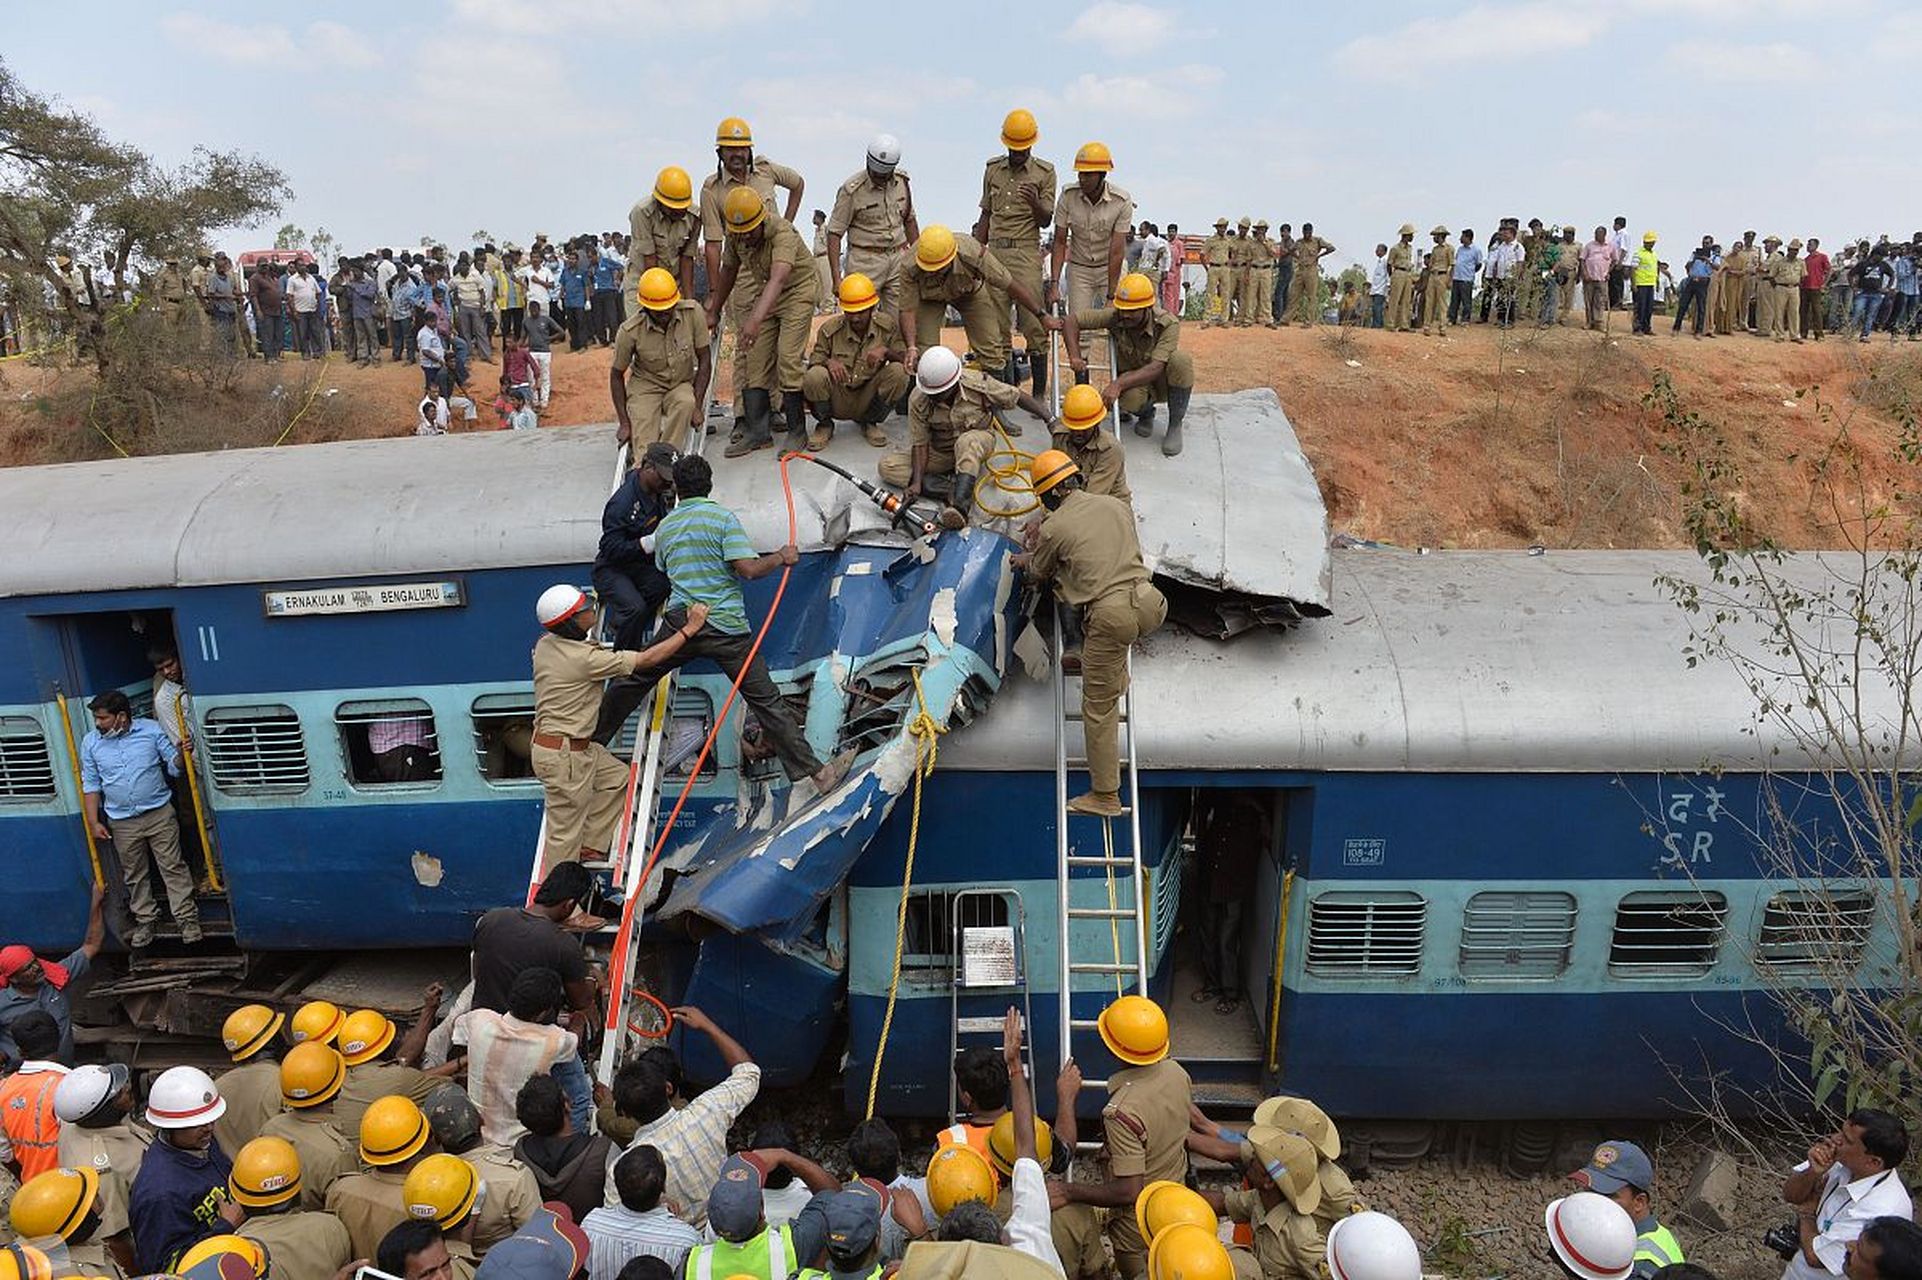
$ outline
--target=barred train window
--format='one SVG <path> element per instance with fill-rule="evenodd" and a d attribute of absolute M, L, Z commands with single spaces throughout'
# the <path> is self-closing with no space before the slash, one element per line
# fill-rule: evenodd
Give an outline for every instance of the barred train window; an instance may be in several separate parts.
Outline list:
<path fill-rule="evenodd" d="M 1459 960 L 1462 976 L 1475 979 L 1547 980 L 1560 976 L 1569 966 L 1577 914 L 1576 898 L 1567 893 L 1542 891 L 1487 891 L 1470 896 L 1464 910 Z"/>
<path fill-rule="evenodd" d="M 1414 891 L 1330 891 L 1318 895 L 1310 901 L 1306 970 L 1313 975 L 1336 977 L 1406 977 L 1420 973 L 1427 900 Z"/>
<path fill-rule="evenodd" d="M 290 794 L 305 791 L 311 779 L 300 722 L 292 707 L 278 704 L 212 707 L 202 719 L 205 760 L 215 787 L 234 794 Z"/>
<path fill-rule="evenodd" d="M 46 737 L 39 722 L 35 718 L 26 716 L 0 716 L 0 801 L 38 801 L 52 798 L 57 792 Z"/>
<path fill-rule="evenodd" d="M 1608 959 L 1609 974 L 1625 978 L 1697 977 L 1708 973 L 1714 964 L 1724 935 L 1728 908 L 1725 896 L 1718 892 L 1688 890 L 1635 892 L 1627 895 L 1618 903 Z"/>
<path fill-rule="evenodd" d="M 1875 918 L 1875 899 L 1866 889 L 1839 889 L 1831 890 L 1794 890 L 1775 893 L 1766 903 L 1757 946 L 1757 962 L 1780 974 L 1840 974 L 1853 972 L 1863 958 Z"/>
<path fill-rule="evenodd" d="M 338 707 L 334 717 L 350 779 L 356 786 L 365 787 L 437 783 L 443 775 L 432 709 L 425 701 L 409 697 L 345 702 Z"/>
<path fill-rule="evenodd" d="M 472 703 L 473 746 L 478 770 L 482 777 L 492 783 L 532 782 L 534 778 L 531 766 L 531 738 L 534 708 L 532 692 L 481 695 Z"/>

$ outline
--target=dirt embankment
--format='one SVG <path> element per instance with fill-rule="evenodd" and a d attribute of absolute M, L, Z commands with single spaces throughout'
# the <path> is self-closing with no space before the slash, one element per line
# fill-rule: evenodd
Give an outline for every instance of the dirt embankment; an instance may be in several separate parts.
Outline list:
<path fill-rule="evenodd" d="M 1759 529 L 1792 548 L 1835 545 L 1835 513 L 1813 477 L 1845 428 L 1873 498 L 1902 488 L 1893 449 L 1903 406 L 1922 395 L 1922 344 L 1840 340 L 1791 346 L 1742 335 L 1711 340 L 1670 337 L 1663 322 L 1654 338 L 1630 338 L 1620 322 L 1606 335 L 1570 328 L 1504 333 L 1479 325 L 1438 338 L 1353 330 L 1183 330 L 1203 392 L 1270 386 L 1277 392 L 1317 472 L 1335 531 L 1399 544 L 1441 547 L 1665 547 L 1686 545 L 1681 518 L 1681 468 L 1662 451 L 1666 425 L 1643 401 L 1658 371 L 1668 372 L 1686 405 L 1720 426 L 1744 481 L 1741 497 Z M 409 434 L 421 377 L 412 366 L 285 362 L 271 368 L 254 363 L 203 419 L 120 443 L 138 453 L 322 440 Z M 87 421 L 87 372 L 0 364 L 0 465 L 111 456 L 115 447 Z M 555 352 L 548 428 L 610 420 L 607 351 Z M 490 401 L 499 366 L 476 364 L 472 384 L 483 393 L 479 427 L 494 427 Z M 269 399 L 292 407 L 276 415 L 252 411 Z"/>

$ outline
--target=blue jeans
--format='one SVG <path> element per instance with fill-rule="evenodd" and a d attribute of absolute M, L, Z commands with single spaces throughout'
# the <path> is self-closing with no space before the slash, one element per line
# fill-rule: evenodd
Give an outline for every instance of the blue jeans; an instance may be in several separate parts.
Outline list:
<path fill-rule="evenodd" d="M 1538 320 L 1542 326 L 1557 324 L 1559 307 L 1559 281 L 1551 274 L 1544 278 L 1544 293 Z"/>
<path fill-rule="evenodd" d="M 1858 291 L 1854 300 L 1851 324 L 1859 329 L 1859 335 L 1863 340 L 1867 339 L 1879 313 L 1883 297 L 1880 293 L 1866 293 Z"/>
<path fill-rule="evenodd" d="M 1370 301 L 1370 309 L 1368 327 L 1375 329 L 1380 329 L 1384 327 L 1385 316 L 1386 296 L 1381 294 L 1371 294 Z"/>
<path fill-rule="evenodd" d="M 416 358 L 416 338 L 417 328 L 409 315 L 389 318 L 392 343 L 392 358 L 397 362 L 413 362 Z"/>
<path fill-rule="evenodd" d="M 1633 311 L 1633 332 L 1652 334 L 1652 321 L 1654 302 L 1654 285 L 1632 285 Z"/>
<path fill-rule="evenodd" d="M 592 1132 L 594 1104 L 587 1068 L 578 1053 L 552 1065 L 549 1073 L 560 1086 L 567 1100 L 575 1131 L 583 1134 Z"/>
<path fill-rule="evenodd" d="M 263 316 L 257 314 L 255 320 L 256 336 L 263 358 L 267 360 L 279 360 L 283 349 L 283 331 L 284 317 L 278 314 Z"/>
<path fill-rule="evenodd" d="M 1693 307 L 1694 310 L 1693 332 L 1700 336 L 1704 328 L 1708 279 L 1689 276 L 1682 283 L 1680 299 L 1673 326 L 1673 332 L 1680 332 Z"/>
<path fill-rule="evenodd" d="M 1286 318 L 1286 305 L 1294 271 L 1294 260 L 1290 257 L 1281 259 L 1277 265 L 1271 301 L 1273 318 L 1278 321 Z"/>

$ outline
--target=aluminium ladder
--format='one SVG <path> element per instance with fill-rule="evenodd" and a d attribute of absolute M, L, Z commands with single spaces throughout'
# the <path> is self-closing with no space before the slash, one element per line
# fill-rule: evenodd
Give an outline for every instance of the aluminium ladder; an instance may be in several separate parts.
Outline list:
<path fill-rule="evenodd" d="M 1058 419 L 1065 387 L 1074 385 L 1076 378 L 1069 363 L 1064 333 L 1051 330 L 1049 334 L 1050 392 L 1050 407 Z M 1112 333 L 1103 333 L 1099 342 L 1091 341 L 1089 335 L 1082 335 L 1089 345 L 1088 380 L 1099 389 L 1098 376 L 1109 381 L 1118 375 L 1118 354 Z M 1118 436 L 1121 428 L 1119 398 L 1107 415 L 1109 431 Z"/>
<path fill-rule="evenodd" d="M 1023 1067 L 1032 1090 L 1034 1078 L 1031 989 L 1025 927 L 1025 905 L 1018 891 L 1011 886 L 971 888 L 957 891 L 949 898 L 951 999 L 949 1064 L 955 1063 L 966 1036 L 1001 1049 L 1005 1010 L 1011 1003 L 1018 1006 L 1021 1014 Z M 971 982 L 965 961 L 967 937 L 972 930 L 1008 928 L 1012 944 L 1012 970 L 1006 982 L 989 979 Z M 950 1125 L 959 1122 L 958 1082 L 950 1069 L 948 1111 Z M 995 924 L 994 902 L 1004 903 L 1006 925 Z M 964 1015 L 964 1000 L 975 1011 Z"/>

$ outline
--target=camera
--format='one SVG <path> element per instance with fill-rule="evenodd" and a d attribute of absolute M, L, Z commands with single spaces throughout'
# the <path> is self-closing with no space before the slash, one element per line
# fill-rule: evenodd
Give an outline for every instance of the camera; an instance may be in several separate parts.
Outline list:
<path fill-rule="evenodd" d="M 1771 1228 L 1763 1233 L 1762 1244 L 1787 1262 L 1801 1253 L 1801 1243 L 1797 1224 L 1792 1221 Z"/>

